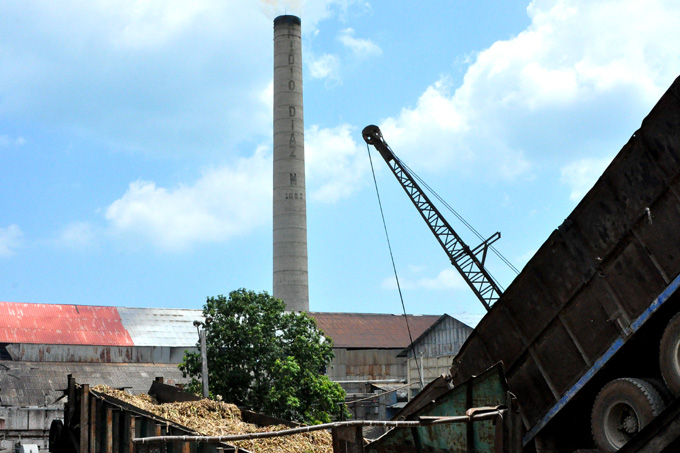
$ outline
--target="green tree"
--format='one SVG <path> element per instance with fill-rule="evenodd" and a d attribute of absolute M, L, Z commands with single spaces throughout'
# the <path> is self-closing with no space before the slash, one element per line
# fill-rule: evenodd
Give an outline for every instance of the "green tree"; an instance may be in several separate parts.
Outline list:
<path fill-rule="evenodd" d="M 284 303 L 264 292 L 258 293 L 243 289 L 230 292 L 228 299 L 222 295 L 208 298 L 203 309 L 205 321 L 202 325 L 206 332 L 209 383 L 211 395 L 220 395 L 226 401 L 271 415 L 310 424 L 328 422 L 334 417 L 346 415 L 343 403 L 346 392 L 338 385 L 322 374 L 334 356 L 332 349 L 332 340 L 317 329 L 315 320 L 304 313 L 286 313 Z M 201 361 L 200 352 L 186 352 L 180 368 L 184 374 L 193 377 L 188 389 L 200 394 L 201 384 Z"/>

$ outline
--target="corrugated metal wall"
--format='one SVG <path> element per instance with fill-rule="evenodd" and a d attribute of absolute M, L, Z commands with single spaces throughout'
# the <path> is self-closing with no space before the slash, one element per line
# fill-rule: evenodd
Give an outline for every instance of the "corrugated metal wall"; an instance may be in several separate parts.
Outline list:
<path fill-rule="evenodd" d="M 428 384 L 443 374 L 447 373 L 451 366 L 452 362 L 454 356 L 442 356 L 438 357 L 423 357 L 421 367 L 421 360 L 416 361 L 413 357 L 408 359 L 408 372 L 407 381 L 410 386 L 409 398 L 417 393 L 421 390 L 420 383 L 420 379 L 419 366 L 421 371 L 424 385 Z"/>
<path fill-rule="evenodd" d="M 423 357 L 455 356 L 458 352 L 473 329 L 452 317 L 446 315 L 443 320 L 432 329 L 415 342 L 415 347 L 419 356 L 422 351 Z M 413 358 L 413 350 L 408 350 L 408 357 Z"/>
<path fill-rule="evenodd" d="M 406 359 L 402 357 L 396 357 L 400 350 L 396 349 L 367 349 L 351 350 L 334 348 L 335 358 L 327 369 L 327 374 L 332 381 L 349 380 L 365 381 L 370 380 L 395 379 L 406 379 Z"/>

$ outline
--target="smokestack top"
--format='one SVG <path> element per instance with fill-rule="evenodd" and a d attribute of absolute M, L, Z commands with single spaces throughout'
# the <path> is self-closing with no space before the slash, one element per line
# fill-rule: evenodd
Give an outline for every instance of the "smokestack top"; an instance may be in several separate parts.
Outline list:
<path fill-rule="evenodd" d="M 275 27 L 279 25 L 286 24 L 302 25 L 301 24 L 301 20 L 299 17 L 292 15 L 283 15 L 276 17 L 274 20 L 274 25 Z"/>

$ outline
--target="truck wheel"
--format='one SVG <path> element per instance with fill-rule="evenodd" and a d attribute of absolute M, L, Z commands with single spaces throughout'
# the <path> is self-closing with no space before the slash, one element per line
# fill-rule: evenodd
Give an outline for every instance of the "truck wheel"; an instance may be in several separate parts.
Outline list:
<path fill-rule="evenodd" d="M 606 452 L 614 452 L 620 448 L 663 410 L 664 406 L 662 398 L 650 383 L 642 379 L 632 378 L 621 378 L 612 381 L 605 385 L 595 399 L 591 419 L 591 425 L 594 441 L 599 449 Z"/>
<path fill-rule="evenodd" d="M 55 448 L 61 436 L 63 428 L 63 423 L 60 419 L 56 419 L 51 422 L 49 434 L 49 438 L 48 447 L 50 452 L 56 452 Z"/>
<path fill-rule="evenodd" d="M 668 388 L 664 380 L 663 379 L 649 378 L 644 378 L 645 381 L 652 385 L 662 399 L 664 408 L 668 406 L 674 399 L 673 395 Z"/>
<path fill-rule="evenodd" d="M 670 320 L 665 329 L 660 343 L 659 362 L 662 375 L 669 389 L 674 396 L 680 396 L 680 312 Z"/>

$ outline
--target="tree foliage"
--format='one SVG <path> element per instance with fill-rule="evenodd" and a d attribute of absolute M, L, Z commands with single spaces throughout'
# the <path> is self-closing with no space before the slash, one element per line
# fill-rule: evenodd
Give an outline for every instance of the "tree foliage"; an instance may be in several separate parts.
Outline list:
<path fill-rule="evenodd" d="M 211 395 L 220 395 L 226 401 L 274 416 L 307 423 L 318 423 L 329 422 L 333 416 L 340 416 L 345 409 L 343 403 L 346 392 L 322 373 L 333 358 L 332 341 L 317 329 L 315 320 L 304 313 L 286 313 L 284 303 L 272 297 L 265 292 L 259 293 L 243 289 L 230 292 L 228 299 L 222 295 L 208 298 L 203 309 L 205 320 L 202 325 L 206 332 L 209 384 Z M 201 352 L 187 352 L 180 367 L 184 374 L 193 377 L 188 389 L 199 393 L 201 388 Z"/>

